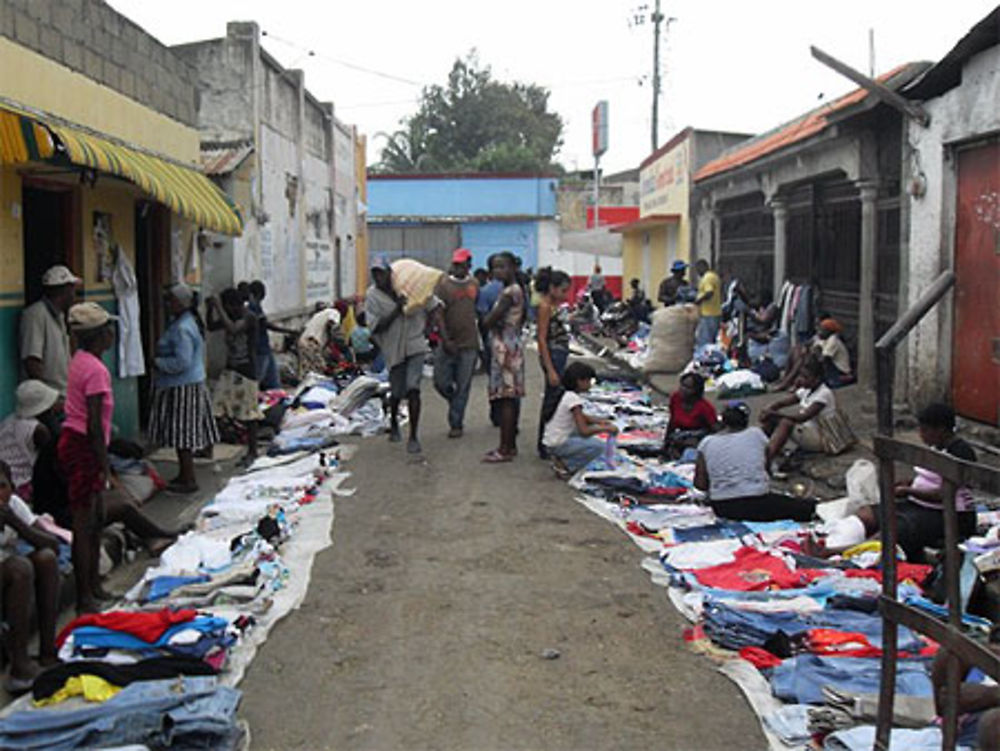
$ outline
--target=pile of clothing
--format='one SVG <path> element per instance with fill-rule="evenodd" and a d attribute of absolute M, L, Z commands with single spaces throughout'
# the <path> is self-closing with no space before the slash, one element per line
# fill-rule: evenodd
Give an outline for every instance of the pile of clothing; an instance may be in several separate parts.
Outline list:
<path fill-rule="evenodd" d="M 764 523 L 722 520 L 700 502 L 704 496 L 692 487 L 693 465 L 690 461 L 667 462 L 624 452 L 620 442 L 617 451 L 591 463 L 570 479 L 582 505 L 623 529 L 648 555 L 643 564 L 655 582 L 667 587 L 672 602 L 691 623 L 685 635 L 692 648 L 716 659 L 752 700 L 772 749 L 854 749 L 871 747 L 882 650 L 882 620 L 877 607 L 882 577 L 880 544 L 866 541 L 833 558 L 812 558 L 807 542 L 814 525 L 785 520 Z M 930 664 L 939 647 L 931 639 L 900 627 L 895 742 L 907 748 L 942 742 L 934 717 Z M 1000 516 L 994 512 L 979 513 L 981 535 L 962 544 L 968 561 L 981 575 L 1000 570 Z M 946 619 L 946 610 L 930 600 L 925 588 L 931 580 L 932 566 L 899 561 L 897 565 L 899 596 L 909 604 Z M 987 619 L 965 615 L 965 626 L 986 635 L 995 624 Z M 643 403 L 631 391 L 621 405 Z"/>
<path fill-rule="evenodd" d="M 246 725 L 236 718 L 241 693 L 234 689 L 271 627 L 304 599 L 314 555 L 329 544 L 334 495 L 351 494 L 340 487 L 350 474 L 339 469 L 346 450 L 338 447 L 297 457 L 260 458 L 245 475 L 234 477 L 201 512 L 194 529 L 178 539 L 132 588 L 113 611 L 76 618 L 58 634 L 60 664 L 43 671 L 34 682 L 31 694 L 8 706 L 0 718 L 0 749 L 62 749 L 141 745 L 153 748 L 238 748 L 246 741 Z"/>

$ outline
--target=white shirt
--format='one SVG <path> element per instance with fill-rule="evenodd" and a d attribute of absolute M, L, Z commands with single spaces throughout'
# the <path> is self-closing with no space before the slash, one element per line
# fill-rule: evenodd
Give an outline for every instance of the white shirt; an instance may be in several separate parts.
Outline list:
<path fill-rule="evenodd" d="M 9 501 L 10 507 L 15 516 L 27 526 L 33 526 L 37 518 L 28 505 L 18 496 L 12 494 Z M 0 562 L 10 555 L 14 555 L 16 551 L 16 544 L 19 538 L 15 530 L 4 524 L 0 534 Z"/>
<path fill-rule="evenodd" d="M 14 487 L 18 488 L 31 481 L 34 465 L 37 459 L 38 451 L 34 443 L 34 434 L 40 423 L 36 418 L 20 418 L 13 414 L 0 422 L 0 458 L 10 466 Z"/>
<path fill-rule="evenodd" d="M 846 375 L 851 373 L 850 356 L 847 347 L 837 334 L 833 334 L 830 336 L 821 340 L 819 344 L 821 356 L 830 358 L 837 370 Z"/>
<path fill-rule="evenodd" d="M 547 447 L 553 447 L 561 445 L 571 436 L 576 433 L 576 424 L 573 410 L 578 407 L 582 407 L 585 401 L 581 395 L 573 391 L 566 391 L 561 398 L 552 417 L 546 425 L 543 437 L 543 444 Z"/>
<path fill-rule="evenodd" d="M 811 391 L 805 388 L 796 390 L 796 395 L 799 400 L 800 409 L 804 411 L 814 404 L 819 403 L 824 405 L 816 417 L 828 415 L 836 411 L 836 401 L 832 391 L 826 384 L 823 384 Z"/>

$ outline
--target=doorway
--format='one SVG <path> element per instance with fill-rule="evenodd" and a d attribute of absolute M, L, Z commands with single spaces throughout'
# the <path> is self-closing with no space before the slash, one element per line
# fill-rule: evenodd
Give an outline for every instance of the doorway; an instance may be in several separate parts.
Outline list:
<path fill-rule="evenodd" d="M 165 259 L 168 258 L 170 217 L 168 211 L 160 205 L 149 201 L 137 201 L 135 211 L 135 237 L 136 260 L 135 266 L 139 297 L 140 323 L 145 362 L 150 363 L 154 362 L 156 342 L 164 329 L 165 312 L 162 292 L 166 277 L 164 267 Z M 152 376 L 148 373 L 138 379 L 139 403 L 139 420 L 141 429 L 145 430 L 147 426 L 152 395 Z"/>
<path fill-rule="evenodd" d="M 961 415 L 993 425 L 1000 425 L 1000 309 L 997 305 L 995 280 L 1000 278 L 1000 150 L 1000 141 L 961 150 L 958 155 L 958 184 L 955 251 L 954 331 L 952 361 L 952 393 L 955 409 Z"/>
<path fill-rule="evenodd" d="M 42 296 L 42 277 L 45 271 L 53 265 L 64 264 L 79 275 L 82 269 L 77 263 L 74 200 L 73 187 L 55 184 L 46 185 L 25 182 L 22 187 L 24 275 L 25 305 L 31 304 Z"/>

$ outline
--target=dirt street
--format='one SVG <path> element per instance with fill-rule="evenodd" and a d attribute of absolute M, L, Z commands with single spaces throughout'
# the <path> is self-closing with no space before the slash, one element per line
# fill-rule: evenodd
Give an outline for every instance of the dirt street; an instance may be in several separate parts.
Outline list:
<path fill-rule="evenodd" d="M 571 493 L 533 453 L 540 381 L 534 361 L 529 361 L 529 394 L 522 417 L 521 457 L 514 464 L 483 466 L 478 458 L 498 440 L 487 420 L 484 377 L 476 376 L 463 439 L 447 440 L 444 402 L 424 380 L 423 461 L 410 460 L 402 444 L 390 444 L 382 437 L 366 440 L 350 464 L 359 493 L 337 501 L 332 547 L 317 557 L 304 607 L 276 627 L 244 680 L 243 715 L 251 722 L 254 749 L 638 749 L 757 749 L 766 746 L 756 720 L 736 687 L 681 642 L 682 619 L 639 567 L 641 552 L 619 532 L 575 502 Z"/>

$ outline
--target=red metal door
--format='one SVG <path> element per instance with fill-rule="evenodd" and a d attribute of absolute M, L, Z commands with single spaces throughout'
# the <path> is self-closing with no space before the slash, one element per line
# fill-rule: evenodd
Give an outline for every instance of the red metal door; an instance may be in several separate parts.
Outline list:
<path fill-rule="evenodd" d="M 959 151 L 955 267 L 957 279 L 955 297 L 954 339 L 952 365 L 953 400 L 957 413 L 990 424 L 1000 424 L 1000 166 L 1000 142 Z"/>

